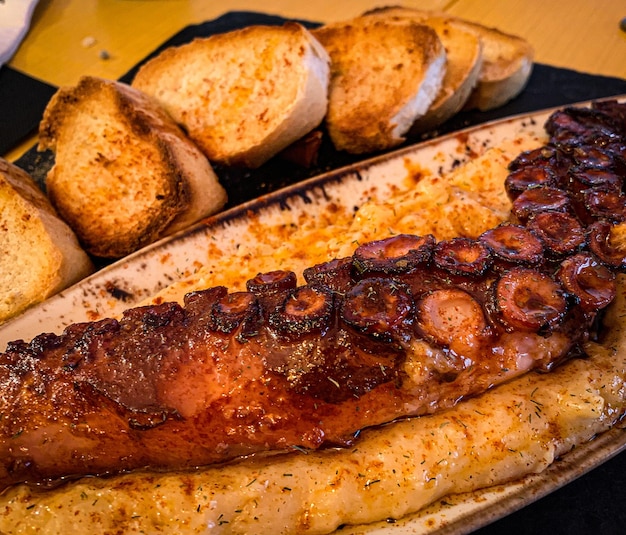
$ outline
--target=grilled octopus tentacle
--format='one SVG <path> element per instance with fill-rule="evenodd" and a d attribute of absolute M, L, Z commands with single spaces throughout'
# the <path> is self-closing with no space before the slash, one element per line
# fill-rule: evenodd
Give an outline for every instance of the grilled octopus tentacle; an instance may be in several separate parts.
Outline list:
<path fill-rule="evenodd" d="M 604 101 L 588 109 L 569 108 L 552 114 L 545 126 L 550 138 L 545 146 L 521 154 L 511 162 L 505 187 L 513 204 L 513 221 L 472 238 L 462 238 L 436 243 L 433 236 L 400 235 L 359 246 L 353 255 L 304 269 L 305 284 L 298 286 L 296 274 L 289 271 L 262 272 L 247 282 L 245 292 L 231 292 L 221 286 L 187 294 L 182 305 L 168 303 L 129 310 L 121 318 L 71 325 L 60 335 L 40 334 L 30 342 L 14 341 L 0 355 L 0 489 L 17 482 L 40 483 L 61 478 L 142 468 L 171 469 L 194 467 L 260 451 L 352 444 L 360 429 L 406 416 L 430 413 L 536 367 L 549 370 L 595 333 L 598 313 L 610 304 L 616 293 L 615 273 L 626 268 L 624 181 L 626 174 L 626 105 Z"/>

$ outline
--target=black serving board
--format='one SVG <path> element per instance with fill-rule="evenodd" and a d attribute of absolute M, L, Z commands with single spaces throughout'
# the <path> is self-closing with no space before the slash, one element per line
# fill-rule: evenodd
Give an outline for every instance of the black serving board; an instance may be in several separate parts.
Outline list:
<path fill-rule="evenodd" d="M 56 91 L 56 87 L 27 75 L 4 64 L 0 69 L 0 155 L 5 154 L 36 131 L 47 102 Z"/>

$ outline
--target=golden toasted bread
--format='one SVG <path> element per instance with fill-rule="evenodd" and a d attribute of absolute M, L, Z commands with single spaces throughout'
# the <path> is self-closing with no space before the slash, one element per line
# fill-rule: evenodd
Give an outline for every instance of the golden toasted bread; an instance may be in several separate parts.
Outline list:
<path fill-rule="evenodd" d="M 329 59 L 325 50 L 304 27 L 296 23 L 288 23 L 283 26 L 254 26 L 193 41 L 185 45 L 168 49 L 147 63 L 138 72 L 131 85 L 156 98 L 197 144 L 211 161 L 254 168 L 259 166 L 286 147 L 312 130 L 322 122 L 327 109 Z"/>
<path fill-rule="evenodd" d="M 126 255 L 221 208 L 226 200 L 226 195 L 207 160 L 159 105 L 153 99 L 124 84 L 93 77 L 83 77 L 75 87 L 61 88 L 49 102 L 40 125 L 40 149 L 52 149 L 55 153 L 55 164 L 46 177 L 47 192 L 54 206 L 74 230 L 85 248 L 93 255 L 114 258 Z"/>
<path fill-rule="evenodd" d="M 93 269 L 92 262 L 80 246 L 72 230 L 61 220 L 44 194 L 26 172 L 5 160 L 0 159 L 0 241 L 2 253 L 0 257 L 0 323 L 90 274 Z"/>
<path fill-rule="evenodd" d="M 445 48 L 447 56 L 447 68 L 441 89 L 435 100 L 425 115 L 415 121 L 411 129 L 412 135 L 433 129 L 443 123 L 463 109 L 476 87 L 482 67 L 482 43 L 475 33 L 469 31 L 454 20 L 441 18 L 431 18 L 425 23 L 436 31 Z"/>
<path fill-rule="evenodd" d="M 445 48 L 447 59 L 446 71 L 440 91 L 432 104 L 426 113 L 415 121 L 410 130 L 410 134 L 414 135 L 434 129 L 460 111 L 468 100 L 478 81 L 482 63 L 482 44 L 476 32 L 469 30 L 455 20 L 448 17 L 435 16 L 429 17 L 414 15 L 412 10 L 397 8 L 380 8 L 364 14 L 365 17 L 392 20 L 415 20 L 432 28 L 437 34 Z"/>
<path fill-rule="evenodd" d="M 523 38 L 474 22 L 452 16 L 443 12 L 423 10 L 398 6 L 389 6 L 375 9 L 365 13 L 365 16 L 408 18 L 430 25 L 432 22 L 444 20 L 453 21 L 456 28 L 472 32 L 480 39 L 482 46 L 482 61 L 477 83 L 464 107 L 466 109 L 476 108 L 484 111 L 501 106 L 519 94 L 525 86 L 531 73 L 534 54 L 532 46 Z"/>
<path fill-rule="evenodd" d="M 495 28 L 489 28 L 476 23 L 454 19 L 465 27 L 476 32 L 483 44 L 483 64 L 479 81 L 465 106 L 466 109 L 477 109 L 484 111 L 501 106 L 515 97 L 524 89 L 532 71 L 534 51 L 531 45 L 523 38 L 503 32 Z"/>
<path fill-rule="evenodd" d="M 424 25 L 412 21 L 370 20 L 366 18 L 359 18 L 348 21 L 330 24 L 317 29 L 313 33 L 329 52 L 331 59 L 331 80 L 328 112 L 326 122 L 331 140 L 337 149 L 355 153 L 365 153 L 388 149 L 401 143 L 415 120 L 425 114 L 439 92 L 445 74 L 446 62 L 445 50 L 435 31 Z"/>

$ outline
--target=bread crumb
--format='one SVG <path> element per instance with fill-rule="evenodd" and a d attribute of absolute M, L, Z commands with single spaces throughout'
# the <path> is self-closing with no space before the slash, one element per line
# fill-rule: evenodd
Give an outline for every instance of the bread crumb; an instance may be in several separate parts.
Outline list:
<path fill-rule="evenodd" d="M 81 42 L 81 46 L 85 48 L 89 48 L 93 47 L 96 43 L 96 39 L 92 36 L 85 36 Z"/>

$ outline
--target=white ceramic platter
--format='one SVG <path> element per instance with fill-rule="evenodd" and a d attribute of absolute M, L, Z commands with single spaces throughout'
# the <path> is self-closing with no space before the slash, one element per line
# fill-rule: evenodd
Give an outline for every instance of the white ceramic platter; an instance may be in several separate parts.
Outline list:
<path fill-rule="evenodd" d="M 332 203 L 347 211 L 359 206 L 375 195 L 383 198 L 406 180 L 408 167 L 432 173 L 444 173 L 470 158 L 473 153 L 525 134 L 542 139 L 544 122 L 553 110 L 510 118 L 470 129 L 416 145 L 314 178 L 212 217 L 186 231 L 148 247 L 104 269 L 38 306 L 32 308 L 0 328 L 0 349 L 4 349 L 9 341 L 19 339 L 28 340 L 42 332 L 60 332 L 70 323 L 88 321 L 119 314 L 125 309 L 139 303 L 168 285 L 194 273 L 206 259 L 208 243 L 217 244 L 227 253 L 247 245 L 243 242 L 253 214 L 255 222 L 269 227 L 298 220 L 300 216 L 313 217 Z M 614 429 L 572 452 L 542 473 L 512 484 L 466 495 L 453 496 L 417 514 L 392 524 L 384 523 L 362 527 L 341 529 L 341 534 L 457 534 L 469 532 L 528 504 L 592 469 L 626 448 L 626 433 L 620 429 Z"/>

